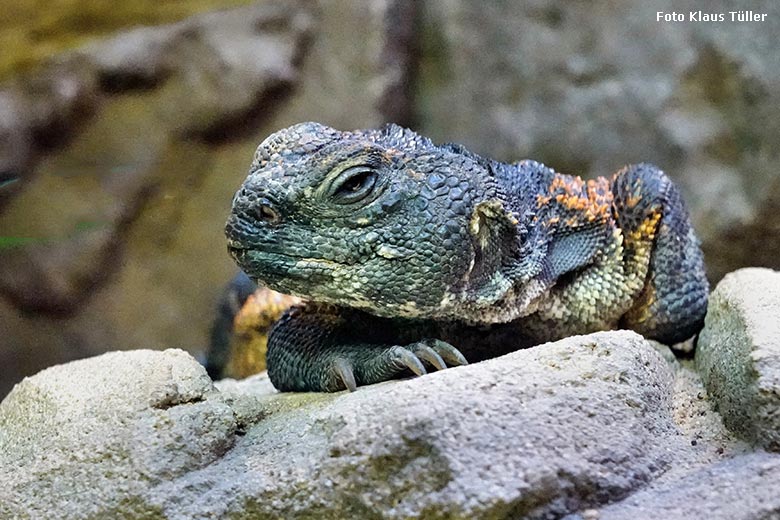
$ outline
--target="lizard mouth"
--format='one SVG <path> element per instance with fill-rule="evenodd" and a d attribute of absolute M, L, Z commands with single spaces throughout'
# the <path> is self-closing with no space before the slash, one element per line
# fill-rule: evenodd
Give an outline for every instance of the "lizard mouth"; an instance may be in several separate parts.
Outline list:
<path fill-rule="evenodd" d="M 336 271 L 348 265 L 343 263 L 321 258 L 295 256 L 275 251 L 260 250 L 229 244 L 228 248 L 231 255 L 243 270 L 272 286 L 274 281 L 295 280 L 297 284 L 303 281 L 307 284 L 319 284 L 332 279 Z"/>
<path fill-rule="evenodd" d="M 257 261 L 263 264 L 275 264 L 287 266 L 293 264 L 301 267 L 324 268 L 352 265 L 355 262 L 338 261 L 320 257 L 296 255 L 290 254 L 276 250 L 259 249 L 248 246 L 241 242 L 229 239 L 227 243 L 228 253 L 239 261 L 243 259 L 249 259 Z"/>
<path fill-rule="evenodd" d="M 254 250 L 247 248 L 237 248 L 236 251 L 240 254 L 245 254 L 252 259 L 265 264 L 273 264 L 286 267 L 313 268 L 334 268 L 348 264 L 324 258 L 314 257 L 297 256 L 275 251 Z"/>

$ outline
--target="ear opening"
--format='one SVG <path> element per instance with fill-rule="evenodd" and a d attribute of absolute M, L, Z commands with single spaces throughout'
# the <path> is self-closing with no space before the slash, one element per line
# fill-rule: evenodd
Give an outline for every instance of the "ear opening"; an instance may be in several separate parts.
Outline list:
<path fill-rule="evenodd" d="M 472 212 L 469 224 L 469 232 L 471 236 L 474 257 L 467 281 L 470 291 L 477 302 L 483 304 L 489 304 L 501 300 L 515 283 L 517 270 L 521 263 L 521 225 L 516 216 L 505 210 L 501 201 L 491 199 L 477 204 Z"/>

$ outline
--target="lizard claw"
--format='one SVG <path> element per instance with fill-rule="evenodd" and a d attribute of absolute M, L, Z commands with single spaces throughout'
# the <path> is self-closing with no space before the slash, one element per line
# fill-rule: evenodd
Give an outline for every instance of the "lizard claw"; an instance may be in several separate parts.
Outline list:
<path fill-rule="evenodd" d="M 328 381 L 325 385 L 328 391 L 338 391 L 346 389 L 353 393 L 358 386 L 386 381 L 393 378 L 410 372 L 417 376 L 421 376 L 427 374 L 426 366 L 436 370 L 442 370 L 450 366 L 464 365 L 468 363 L 463 355 L 453 346 L 443 341 L 432 339 L 426 339 L 406 346 L 395 345 L 386 349 L 375 357 L 356 356 L 352 357 L 341 355 L 332 359 L 330 364 L 331 370 Z"/>
<path fill-rule="evenodd" d="M 351 365 L 347 360 L 340 358 L 334 361 L 333 369 L 338 377 L 344 385 L 345 388 L 351 392 L 354 392 L 357 388 L 357 386 L 353 370 Z"/>
<path fill-rule="evenodd" d="M 446 368 L 445 362 L 439 354 L 432 348 L 424 343 L 420 342 L 414 344 L 410 347 L 414 354 L 420 359 L 427 362 L 437 370 L 442 370 Z"/>
<path fill-rule="evenodd" d="M 468 365 L 468 362 L 461 352 L 452 345 L 441 340 L 434 339 L 429 341 L 433 350 L 451 366 L 455 366 Z"/>
<path fill-rule="evenodd" d="M 427 372 L 422 363 L 412 351 L 402 347 L 397 347 L 394 353 L 395 361 L 401 365 L 411 370 L 415 375 L 420 376 L 425 375 Z"/>

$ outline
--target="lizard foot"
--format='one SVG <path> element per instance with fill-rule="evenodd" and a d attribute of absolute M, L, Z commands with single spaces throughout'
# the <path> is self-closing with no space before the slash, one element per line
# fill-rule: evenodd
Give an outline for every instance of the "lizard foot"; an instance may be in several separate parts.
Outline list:
<path fill-rule="evenodd" d="M 418 376 L 425 375 L 428 371 L 427 367 L 439 370 L 452 366 L 467 365 L 468 361 L 455 347 L 443 341 L 435 339 L 427 339 L 405 346 L 393 346 L 373 355 L 362 354 L 351 359 L 344 357 L 337 357 L 332 364 L 332 370 L 337 379 L 336 385 L 354 392 L 358 386 L 383 382 L 410 373 Z"/>

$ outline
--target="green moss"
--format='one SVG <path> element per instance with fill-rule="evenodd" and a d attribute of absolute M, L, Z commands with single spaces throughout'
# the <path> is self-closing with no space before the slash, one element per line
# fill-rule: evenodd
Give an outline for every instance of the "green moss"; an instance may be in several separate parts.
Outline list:
<path fill-rule="evenodd" d="M 196 13 L 248 4 L 252 0 L 129 0 L 121 3 L 108 0 L 15 0 L 11 2 L 4 2 L 3 14 L 0 18 L 0 47 L 3 51 L 0 55 L 0 79 L 5 79 L 15 74 L 33 67 L 53 54 L 78 46 L 88 41 L 124 28 L 143 25 L 157 25 L 175 22 Z"/>
<path fill-rule="evenodd" d="M 28 244 L 34 242 L 38 241 L 38 239 L 32 237 L 28 237 L 0 236 L 0 250 L 4 249 L 13 248 Z"/>
<path fill-rule="evenodd" d="M 152 520 L 165 520 L 169 518 L 165 513 L 162 507 L 148 503 L 148 499 L 141 496 L 131 495 L 121 499 L 119 503 L 115 506 L 86 517 L 91 520 L 96 520 L 108 518 L 119 520 L 133 520 L 137 519 Z"/>

